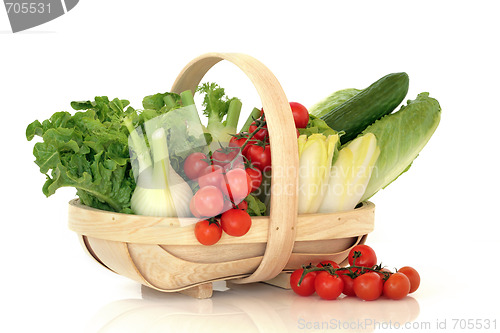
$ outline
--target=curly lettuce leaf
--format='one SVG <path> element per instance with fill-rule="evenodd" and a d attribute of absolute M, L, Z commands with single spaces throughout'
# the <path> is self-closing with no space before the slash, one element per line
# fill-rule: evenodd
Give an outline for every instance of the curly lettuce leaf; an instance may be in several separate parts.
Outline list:
<path fill-rule="evenodd" d="M 50 119 L 41 122 L 36 120 L 27 126 L 26 133 L 27 140 L 31 140 L 36 136 L 41 137 L 43 141 L 35 143 L 33 151 L 35 162 L 40 167 L 40 172 L 46 175 L 47 179 L 41 191 L 48 197 L 52 195 L 61 187 L 75 187 L 78 195 L 83 204 L 100 209 L 121 212 L 130 212 L 130 197 L 135 187 L 135 183 L 132 176 L 129 161 L 128 138 L 127 133 L 121 122 L 124 116 L 136 111 L 131 108 L 123 109 L 128 105 L 128 101 L 116 99 L 111 101 L 106 97 L 96 97 L 94 101 L 80 102 L 74 102 L 70 105 L 78 111 L 73 116 L 67 112 L 58 112 L 52 115 Z"/>

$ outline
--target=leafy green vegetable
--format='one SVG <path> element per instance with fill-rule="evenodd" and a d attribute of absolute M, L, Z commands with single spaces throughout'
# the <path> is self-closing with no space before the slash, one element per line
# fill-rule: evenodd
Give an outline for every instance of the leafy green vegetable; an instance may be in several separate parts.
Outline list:
<path fill-rule="evenodd" d="M 361 201 L 368 199 L 378 191 L 388 185 L 402 174 L 407 171 L 413 161 L 429 140 L 435 131 L 440 121 L 441 107 L 436 99 L 429 97 L 429 93 L 420 93 L 415 100 L 409 100 L 407 106 L 402 106 L 400 110 L 392 114 L 387 115 L 366 128 L 361 135 L 372 133 L 377 137 L 377 144 L 381 151 L 378 159 L 376 163 L 366 190 Z"/>
<path fill-rule="evenodd" d="M 326 124 L 326 122 L 319 118 L 315 116 L 311 115 L 309 115 L 309 120 L 308 124 L 306 128 L 298 128 L 300 135 L 305 135 L 310 136 L 313 134 L 322 134 L 326 136 L 332 135 L 336 135 L 337 131 L 334 130 Z"/>
<path fill-rule="evenodd" d="M 248 195 L 245 200 L 248 204 L 248 206 L 247 211 L 249 215 L 254 216 L 264 216 L 267 208 L 266 205 L 255 196 L 253 195 Z"/>
<path fill-rule="evenodd" d="M 328 113 L 332 110 L 339 106 L 360 92 L 362 90 L 353 88 L 350 88 L 337 91 L 328 96 L 324 99 L 318 102 L 309 108 L 309 113 L 319 118 Z"/>
<path fill-rule="evenodd" d="M 135 111 L 132 107 L 124 109 L 129 103 L 125 100 L 115 99 L 111 101 L 106 97 L 96 97 L 94 101 L 78 102 L 71 103 L 74 109 L 81 110 L 72 116 L 69 112 L 57 112 L 48 119 L 41 123 L 37 120 L 28 125 L 26 132 L 27 139 L 31 140 L 36 136 L 41 137 L 43 141 L 35 144 L 33 152 L 41 173 L 46 174 L 47 179 L 42 189 L 47 197 L 55 193 L 58 188 L 65 187 L 73 187 L 77 189 L 77 194 L 85 205 L 101 209 L 122 212 L 130 212 L 130 197 L 135 186 L 129 163 L 129 155 L 127 131 L 121 123 L 123 117 Z"/>
<path fill-rule="evenodd" d="M 225 95 L 225 90 L 215 83 L 204 83 L 198 87 L 197 92 L 205 95 L 202 104 L 204 108 L 203 113 L 208 117 L 207 130 L 211 135 L 215 143 L 221 142 L 225 143 L 229 142 L 231 138 L 231 134 L 235 134 L 242 105 L 240 100 L 236 98 L 230 98 Z"/>

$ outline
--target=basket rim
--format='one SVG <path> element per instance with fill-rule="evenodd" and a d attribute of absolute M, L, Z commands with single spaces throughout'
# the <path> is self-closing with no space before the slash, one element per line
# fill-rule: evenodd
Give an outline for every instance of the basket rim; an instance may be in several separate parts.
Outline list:
<path fill-rule="evenodd" d="M 181 225 L 177 217 L 159 217 L 120 213 L 102 210 L 84 205 L 78 198 L 69 201 L 68 220 L 69 229 L 80 235 L 119 242 L 145 244 L 172 245 L 186 245 L 203 246 L 196 239 L 194 235 L 194 222 L 199 220 L 192 217 L 193 225 Z M 369 201 L 361 202 L 360 207 L 347 211 L 332 213 L 302 214 L 297 216 L 295 241 L 310 241 L 358 236 L 370 233 L 374 228 L 374 218 L 375 204 Z M 218 243 L 212 246 L 231 244 L 266 243 L 270 220 L 270 216 L 252 216 L 252 227 L 246 235 L 239 237 L 232 237 L 225 234 Z"/>

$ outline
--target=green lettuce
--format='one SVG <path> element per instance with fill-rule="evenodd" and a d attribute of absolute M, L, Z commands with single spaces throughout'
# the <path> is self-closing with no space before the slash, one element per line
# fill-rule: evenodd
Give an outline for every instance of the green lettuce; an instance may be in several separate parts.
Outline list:
<path fill-rule="evenodd" d="M 72 115 L 68 112 L 57 112 L 41 123 L 37 120 L 28 125 L 26 132 L 27 139 L 31 140 L 36 136 L 42 137 L 42 141 L 35 144 L 33 151 L 35 162 L 47 179 L 43 186 L 42 191 L 47 197 L 55 193 L 58 188 L 65 187 L 76 187 L 77 194 L 83 204 L 100 209 L 121 212 L 130 212 L 130 197 L 135 186 L 129 162 L 128 136 L 125 128 L 121 123 L 121 118 L 136 111 L 131 107 L 124 109 L 129 105 L 129 101 L 116 99 L 111 101 L 106 97 L 96 97 L 94 101 L 76 102 L 71 103 L 73 108 L 80 111 Z"/>
<path fill-rule="evenodd" d="M 368 199 L 381 189 L 387 186 L 409 169 L 412 163 L 429 140 L 435 131 L 440 121 L 441 111 L 441 107 L 436 99 L 429 97 L 429 93 L 425 92 L 418 95 L 415 100 L 411 100 L 397 112 L 385 116 L 366 128 L 361 134 L 373 133 L 377 139 L 377 144 L 380 149 L 380 154 L 376 163 L 369 182 L 361 201 Z"/>
<path fill-rule="evenodd" d="M 309 108 L 309 113 L 319 118 L 328 113 L 348 100 L 358 94 L 362 90 L 353 88 L 349 88 L 347 89 L 340 90 L 333 93 L 322 100 L 318 102 Z"/>

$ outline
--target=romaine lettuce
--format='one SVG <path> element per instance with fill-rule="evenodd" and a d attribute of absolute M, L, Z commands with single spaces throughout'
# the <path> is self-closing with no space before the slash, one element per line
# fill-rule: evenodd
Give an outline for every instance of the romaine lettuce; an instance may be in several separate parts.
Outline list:
<path fill-rule="evenodd" d="M 418 95 L 415 100 L 409 100 L 407 106 L 402 106 L 400 110 L 392 114 L 385 116 L 366 128 L 361 135 L 368 133 L 373 133 L 377 139 L 377 144 L 381 151 L 371 176 L 370 181 L 364 194 L 361 200 L 365 200 L 371 197 L 377 192 L 388 185 L 402 174 L 408 170 L 414 160 L 429 140 L 435 131 L 440 121 L 441 107 L 436 99 L 429 97 L 429 93 L 425 92 Z"/>

